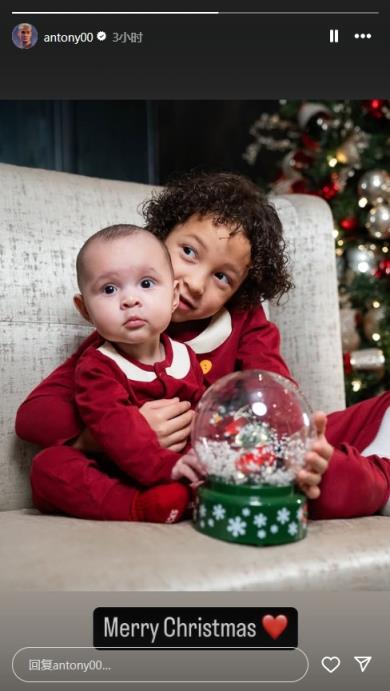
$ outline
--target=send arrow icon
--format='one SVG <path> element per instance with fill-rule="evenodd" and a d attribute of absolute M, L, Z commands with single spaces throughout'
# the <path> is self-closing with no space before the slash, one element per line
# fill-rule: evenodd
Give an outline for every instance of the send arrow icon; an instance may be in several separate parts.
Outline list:
<path fill-rule="evenodd" d="M 368 665 L 371 661 L 372 660 L 372 656 L 354 656 L 354 658 L 358 663 L 360 667 L 361 672 L 364 672 Z"/>

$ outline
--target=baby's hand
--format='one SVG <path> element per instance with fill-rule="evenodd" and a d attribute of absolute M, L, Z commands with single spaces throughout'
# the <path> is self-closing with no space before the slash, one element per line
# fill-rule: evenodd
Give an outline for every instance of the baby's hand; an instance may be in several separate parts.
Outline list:
<path fill-rule="evenodd" d="M 317 499 L 321 492 L 319 487 L 322 477 L 328 466 L 329 460 L 334 450 L 333 446 L 326 440 L 325 433 L 327 421 L 325 413 L 321 412 L 316 412 L 313 416 L 313 420 L 316 431 L 316 437 L 310 449 L 305 455 L 305 467 L 298 472 L 296 481 L 299 487 L 306 495 L 310 499 Z"/>
<path fill-rule="evenodd" d="M 171 476 L 172 480 L 178 480 L 184 478 L 190 481 L 192 486 L 198 486 L 203 480 L 205 474 L 205 470 L 199 461 L 194 451 L 191 449 L 188 453 L 182 456 L 176 463 L 172 470 Z"/>

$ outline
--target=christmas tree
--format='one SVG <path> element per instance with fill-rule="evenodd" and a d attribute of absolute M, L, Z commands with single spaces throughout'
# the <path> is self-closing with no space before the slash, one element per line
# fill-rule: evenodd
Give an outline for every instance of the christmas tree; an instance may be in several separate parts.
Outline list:
<path fill-rule="evenodd" d="M 301 101 L 280 101 L 278 112 L 262 114 L 250 129 L 251 140 L 244 155 L 255 180 L 276 194 L 301 193 L 318 195 L 327 201 L 331 207 L 334 221 L 335 248 L 339 286 L 340 311 L 347 403 L 351 404 L 390 388 L 390 100 L 371 99 L 366 101 L 307 102 Z M 258 164 L 265 152 L 271 152 L 271 165 L 267 165 L 267 175 L 257 175 Z"/>

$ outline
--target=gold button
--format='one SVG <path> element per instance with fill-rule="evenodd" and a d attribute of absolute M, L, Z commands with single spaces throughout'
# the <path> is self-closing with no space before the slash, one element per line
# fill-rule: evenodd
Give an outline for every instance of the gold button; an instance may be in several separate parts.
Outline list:
<path fill-rule="evenodd" d="M 212 368 L 212 362 L 209 360 L 203 360 L 200 362 L 200 366 L 202 370 L 203 374 L 205 374 L 209 373 Z"/>

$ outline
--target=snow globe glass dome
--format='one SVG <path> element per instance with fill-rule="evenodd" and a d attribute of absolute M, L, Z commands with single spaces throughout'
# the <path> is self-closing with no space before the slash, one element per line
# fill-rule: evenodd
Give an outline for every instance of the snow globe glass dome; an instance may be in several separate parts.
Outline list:
<path fill-rule="evenodd" d="M 199 487 L 194 512 L 195 528 L 212 537 L 235 542 L 258 545 L 278 544 L 300 540 L 306 535 L 307 515 L 306 497 L 295 488 L 296 473 L 303 466 L 305 453 L 313 437 L 310 408 L 302 395 L 294 384 L 280 375 L 259 370 L 250 370 L 225 376 L 212 385 L 203 396 L 198 406 L 192 434 L 192 445 L 198 457 L 207 470 L 207 480 Z"/>

